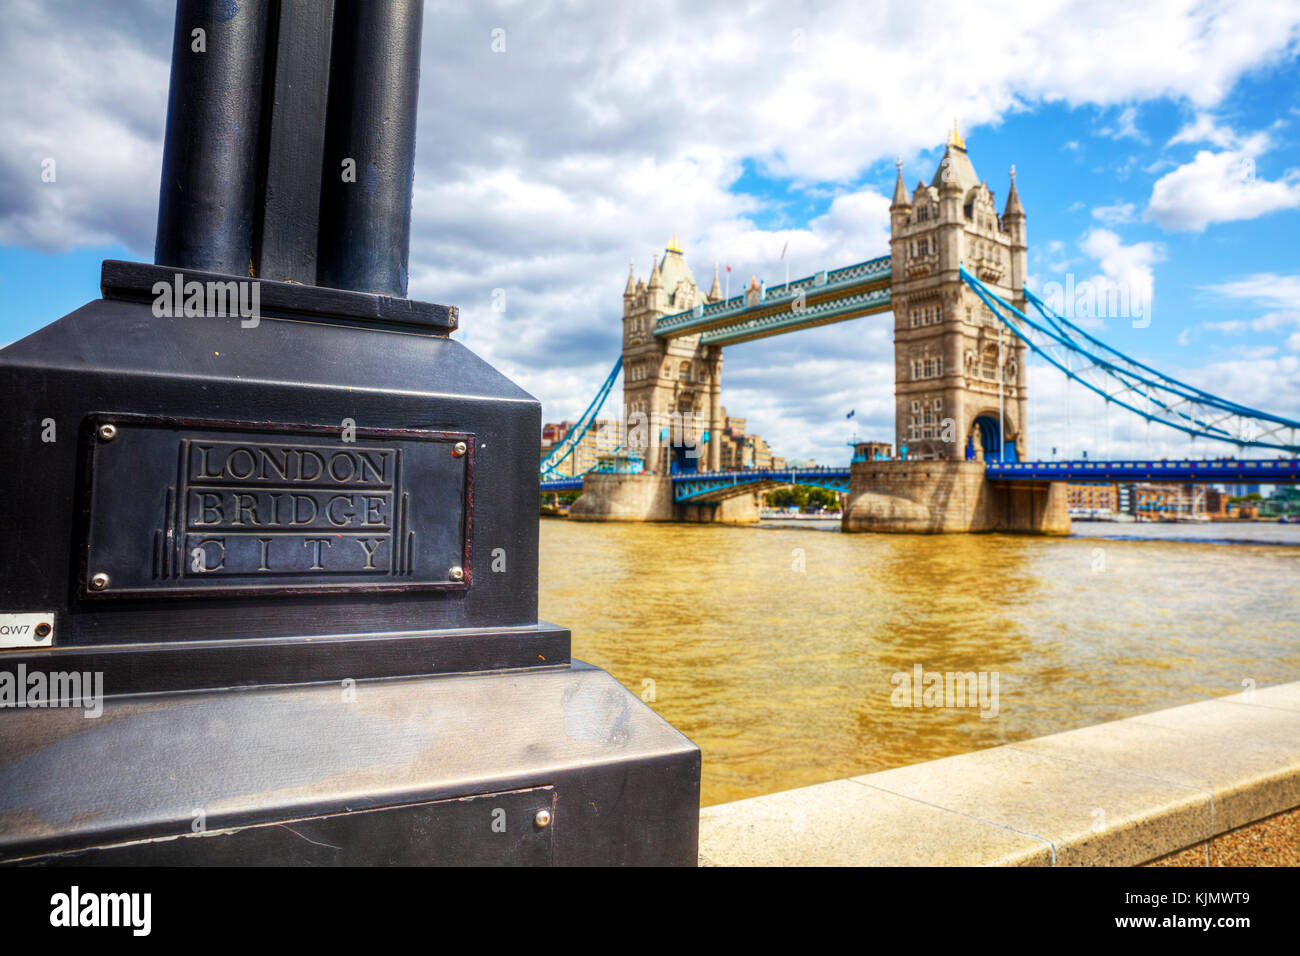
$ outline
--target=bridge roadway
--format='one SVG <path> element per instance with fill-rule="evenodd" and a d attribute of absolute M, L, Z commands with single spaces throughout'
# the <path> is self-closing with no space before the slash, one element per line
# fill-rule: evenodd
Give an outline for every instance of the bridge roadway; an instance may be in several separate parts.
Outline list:
<path fill-rule="evenodd" d="M 1300 483 L 1300 459 L 1197 459 L 1109 461 L 1083 459 L 1066 461 L 986 462 L 987 477 L 1001 481 L 1040 481 L 1103 482 L 1126 481 L 1257 484 Z M 675 502 L 702 502 L 721 500 L 739 493 L 797 484 L 821 487 L 845 493 L 849 491 L 850 465 L 776 470 L 758 469 L 712 472 L 676 472 L 671 476 Z M 582 476 L 542 480 L 539 487 L 543 493 L 582 490 Z"/>

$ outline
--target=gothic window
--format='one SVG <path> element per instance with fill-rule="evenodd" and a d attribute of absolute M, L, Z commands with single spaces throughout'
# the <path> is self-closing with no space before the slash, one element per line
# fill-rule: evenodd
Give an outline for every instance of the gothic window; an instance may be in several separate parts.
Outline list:
<path fill-rule="evenodd" d="M 915 309 L 911 310 L 910 319 L 911 327 L 916 328 L 918 325 L 918 310 Z"/>
<path fill-rule="evenodd" d="M 912 403 L 912 411 L 914 415 L 919 413 L 920 409 L 920 405 L 919 401 L 914 400 Z"/>
<path fill-rule="evenodd" d="M 691 366 L 690 362 L 684 361 L 680 363 L 679 377 L 683 381 L 689 382 L 691 379 Z"/>

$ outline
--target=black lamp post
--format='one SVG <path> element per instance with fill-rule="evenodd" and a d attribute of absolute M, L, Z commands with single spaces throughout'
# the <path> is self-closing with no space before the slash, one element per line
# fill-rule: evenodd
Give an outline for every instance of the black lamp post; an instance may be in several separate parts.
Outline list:
<path fill-rule="evenodd" d="M 180 0 L 154 265 L 104 262 L 103 296 L 0 352 L 0 445 L 8 465 L 0 480 L 0 693 L 7 672 L 21 697 L 0 701 L 0 862 L 153 863 L 695 863 L 700 751 L 606 673 L 570 659 L 569 631 L 537 620 L 537 402 L 454 340 L 456 308 L 405 298 L 422 6 L 419 0 L 243 0 Z M 31 695 L 33 674 L 45 682 L 44 702 Z"/>

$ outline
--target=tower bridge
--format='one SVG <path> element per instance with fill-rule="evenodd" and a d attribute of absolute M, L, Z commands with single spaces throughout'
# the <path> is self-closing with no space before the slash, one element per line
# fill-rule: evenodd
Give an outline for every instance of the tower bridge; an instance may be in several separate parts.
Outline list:
<path fill-rule="evenodd" d="M 954 128 L 933 176 L 907 189 L 900 160 L 890 207 L 890 253 L 769 287 L 755 277 L 739 295 L 724 299 L 716 266 L 709 290 L 701 290 L 674 237 L 642 280 L 631 267 L 623 295 L 621 356 L 582 418 L 541 464 L 542 488 L 565 491 L 576 483 L 554 473 L 592 423 L 621 370 L 627 421 L 644 423 L 633 451 L 644 462 L 641 473 L 597 469 L 581 478 L 582 493 L 570 517 L 591 520 L 755 521 L 761 490 L 796 482 L 848 489 L 844 530 L 947 532 L 998 530 L 1058 533 L 1070 528 L 1064 480 L 1102 480 L 1139 475 L 1169 480 L 1225 481 L 1233 470 L 1268 481 L 1296 481 L 1295 456 L 1300 450 L 1300 423 L 1234 403 L 1176 380 L 1113 349 L 1056 313 L 1024 286 L 1027 268 L 1027 219 L 1012 166 L 1002 211 Z M 857 458 L 850 465 L 803 476 L 785 472 L 721 470 L 721 377 L 724 346 L 886 312 L 893 314 L 895 427 L 893 460 Z M 1239 461 L 1214 471 L 1203 463 L 1023 462 L 1028 422 L 1028 360 L 1031 353 L 1118 409 L 1195 437 L 1292 455 L 1291 462 Z M 677 422 L 689 422 L 687 440 L 678 440 Z"/>

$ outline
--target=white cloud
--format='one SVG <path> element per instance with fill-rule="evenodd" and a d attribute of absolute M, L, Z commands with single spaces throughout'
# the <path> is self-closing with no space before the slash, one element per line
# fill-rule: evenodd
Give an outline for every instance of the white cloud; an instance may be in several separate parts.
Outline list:
<path fill-rule="evenodd" d="M 1140 308 L 1150 309 L 1154 302 L 1154 265 L 1166 259 L 1166 252 L 1162 244 L 1148 241 L 1125 245 L 1117 233 L 1106 228 L 1093 228 L 1088 231 L 1079 244 L 1080 249 L 1098 263 L 1102 273 L 1090 279 L 1110 298 L 1112 291 L 1118 300 L 1130 302 L 1130 311 Z M 1115 316 L 1123 319 L 1132 316 Z"/>
<path fill-rule="evenodd" d="M 1225 331 L 1244 331 L 1247 327 L 1255 332 L 1291 331 L 1285 342 L 1285 349 L 1300 353 L 1300 275 L 1278 275 L 1274 273 L 1257 273 L 1242 279 L 1201 287 L 1206 290 L 1230 298 L 1248 301 L 1259 307 L 1270 310 L 1247 322 L 1205 323 L 1203 328 Z"/>
<path fill-rule="evenodd" d="M 1224 149 L 1238 148 L 1241 142 L 1240 137 L 1230 128 L 1220 125 L 1219 121 L 1210 113 L 1201 112 L 1197 114 L 1192 122 L 1186 124 L 1168 141 L 1167 145 L 1207 142 Z"/>
<path fill-rule="evenodd" d="M 1208 322 L 1203 324 L 1202 328 L 1220 332 L 1230 335 L 1236 335 L 1247 331 L 1248 325 L 1245 321 L 1239 320 L 1229 320 L 1220 322 Z"/>
<path fill-rule="evenodd" d="M 1280 275 L 1270 272 L 1252 274 L 1246 278 L 1200 287 L 1206 290 L 1232 298 L 1249 300 L 1264 307 L 1278 309 L 1300 309 L 1300 275 Z"/>
<path fill-rule="evenodd" d="M 1114 139 L 1130 138 L 1145 142 L 1146 138 L 1138 128 L 1136 124 L 1138 110 L 1137 106 L 1129 106 L 1121 110 L 1113 126 L 1103 127 L 1100 131 L 1102 135 L 1106 135 Z"/>
<path fill-rule="evenodd" d="M 1135 219 L 1136 207 L 1133 203 L 1117 203 L 1112 205 L 1093 208 L 1092 213 L 1093 217 L 1109 225 L 1131 222 Z"/>
<path fill-rule="evenodd" d="M 1155 182 L 1144 216 L 1167 230 L 1201 232 L 1211 223 L 1249 220 L 1276 211 L 1300 206 L 1300 170 L 1291 169 L 1278 181 L 1263 180 L 1256 175 L 1256 160 L 1273 146 L 1268 133 L 1241 134 L 1222 124 L 1209 113 L 1200 113 L 1169 140 L 1168 145 L 1207 142 L 1219 147 L 1221 151 L 1199 150 L 1192 161 L 1179 166 Z"/>

